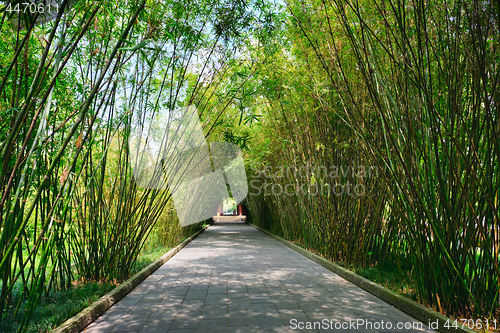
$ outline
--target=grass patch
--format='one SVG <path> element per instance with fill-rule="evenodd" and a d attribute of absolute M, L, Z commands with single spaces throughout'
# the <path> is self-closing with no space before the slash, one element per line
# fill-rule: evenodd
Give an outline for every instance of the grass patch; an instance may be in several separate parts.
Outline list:
<path fill-rule="evenodd" d="M 79 312 L 97 300 L 116 286 L 114 284 L 93 282 L 81 284 L 68 290 L 62 290 L 51 293 L 47 297 L 42 296 L 35 309 L 26 332 L 48 332 Z M 22 309 L 19 311 L 17 316 L 14 316 L 14 312 L 11 308 L 2 320 L 1 332 L 17 332 L 22 320 Z"/>
<path fill-rule="evenodd" d="M 146 267 L 153 262 L 172 249 L 164 246 L 157 246 L 154 248 L 148 249 L 144 251 L 140 254 L 135 263 L 132 270 L 131 275 L 131 276 L 135 274 Z"/>
<path fill-rule="evenodd" d="M 47 296 L 42 296 L 35 309 L 26 331 L 30 333 L 49 332 L 85 308 L 116 287 L 113 283 L 93 282 L 87 283 L 80 283 L 70 289 L 52 292 Z M 143 251 L 139 256 L 132 270 L 131 276 L 138 272 L 153 262 L 171 249 L 164 246 L 158 246 Z M 14 309 L 12 308 L 4 314 L 0 328 L 0 332 L 17 332 L 22 320 L 23 304 L 18 312 L 17 316 L 14 316 Z M 20 288 L 16 288 L 20 294 Z"/>
<path fill-rule="evenodd" d="M 411 276 L 411 267 L 407 267 L 403 266 L 399 267 L 395 262 L 383 262 L 370 267 L 365 268 L 359 267 L 346 267 L 357 274 L 364 277 L 397 293 L 407 297 L 415 301 L 418 301 L 417 287 Z"/>

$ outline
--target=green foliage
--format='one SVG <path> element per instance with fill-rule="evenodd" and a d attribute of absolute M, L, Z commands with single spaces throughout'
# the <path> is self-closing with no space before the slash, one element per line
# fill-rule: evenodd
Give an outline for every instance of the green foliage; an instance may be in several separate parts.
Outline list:
<path fill-rule="evenodd" d="M 417 301 L 417 287 L 411 275 L 411 265 L 406 265 L 403 267 L 399 267 L 393 262 L 383 262 L 385 263 L 378 264 L 372 267 L 353 269 L 356 273 L 387 288 L 412 299 Z"/>
<path fill-rule="evenodd" d="M 489 318 L 498 316 L 499 292 L 498 239 L 499 221 L 498 200 L 500 153 L 498 130 L 498 88 L 498 6 L 488 2 L 450 2 L 362 1 L 336 0 L 332 1 L 298 0 L 287 2 L 286 40 L 267 63 L 259 76 L 262 120 L 252 130 L 247 161 L 250 173 L 261 194 L 248 198 L 254 222 L 346 265 L 369 267 L 379 262 L 412 262 L 412 279 L 420 302 L 434 306 L 440 302 L 444 314 Z M 270 183 L 282 189 L 287 185 L 344 184 L 363 184 L 367 191 L 361 195 L 316 195 L 306 190 L 292 195 L 274 194 Z M 335 167 L 375 167 L 378 173 L 372 177 L 356 177 L 348 173 L 335 179 L 316 173 L 264 176 L 262 170 L 296 170 L 307 167 Z"/>
<path fill-rule="evenodd" d="M 240 1 L 236 7 L 229 3 L 213 3 L 209 1 L 120 1 L 66 1 L 60 7 L 60 15 L 44 22 L 24 15 L 11 16 L 2 10 L 0 25 L 0 118 L 2 125 L 0 133 L 0 282 L 0 314 L 2 318 L 21 315 L 18 330 L 25 331 L 31 315 L 38 311 L 36 305 L 44 294 L 67 290 L 75 280 L 123 282 L 138 265 L 137 258 L 144 247 L 173 246 L 196 227 L 181 229 L 170 204 L 170 189 L 143 189 L 135 181 L 130 162 L 135 159 L 128 147 L 130 135 L 138 125 L 197 101 L 209 91 L 215 93 L 202 100 L 211 105 L 220 91 L 212 79 L 226 67 L 218 65 L 234 58 L 234 53 L 242 44 L 243 34 L 253 29 L 256 12 L 248 2 Z M 206 116 L 205 127 L 215 130 L 218 126 L 212 109 L 200 104 L 198 110 Z M 238 86 L 224 95 L 225 100 L 230 102 L 238 91 Z M 13 295 L 13 290 L 21 285 L 19 297 Z M 230 15 L 222 18 L 217 14 L 225 11 Z"/>
<path fill-rule="evenodd" d="M 284 7 L 265 1 L 133 1 L 117 2 L 81 0 L 60 7 L 62 15 L 48 22 L 35 21 L 30 17 L 4 15 L 0 23 L 0 277 L 1 281 L 0 312 L 4 318 L 24 303 L 27 309 L 18 329 L 22 331 L 42 294 L 67 289 L 77 278 L 92 281 L 120 281 L 129 276 L 142 249 L 174 245 L 191 230 L 182 230 L 178 225 L 168 190 L 142 189 L 135 183 L 129 161 L 134 159 L 127 142 L 137 125 L 150 123 L 182 106 L 195 103 L 208 141 L 227 141 L 241 145 L 247 165 L 251 193 L 247 200 L 251 221 L 340 263 L 365 268 L 364 275 L 377 276 L 371 267 L 390 262 L 411 264 L 411 280 L 420 302 L 435 306 L 439 301 L 445 314 L 481 317 L 499 316 L 498 190 L 500 186 L 499 103 L 499 7 L 490 2 L 437 1 L 433 2 L 324 0 L 291 0 Z M 366 189 L 360 195 L 334 194 L 330 188 L 348 184 Z M 375 170 L 367 174 L 342 171 L 334 177 L 320 169 L 342 168 Z M 303 190 L 284 194 L 287 184 L 298 185 Z M 331 186 L 327 193 L 312 193 L 314 186 Z M 269 190 L 278 184 L 282 190 L 279 195 Z M 19 288 L 21 297 L 13 297 L 14 288 Z M 179 130 L 176 123 L 167 132 Z M 311 170 L 298 175 L 301 167 Z"/>
<path fill-rule="evenodd" d="M 27 328 L 26 332 L 49 332 L 56 327 L 95 301 L 115 287 L 112 283 L 97 283 L 86 283 L 64 290 L 55 291 L 43 296 L 33 312 L 32 317 Z M 2 328 L 2 332 L 14 332 L 18 330 L 22 321 L 22 315 L 14 316 L 12 311 L 5 316 Z M 20 314 L 23 313 L 24 304 L 20 310 Z"/>

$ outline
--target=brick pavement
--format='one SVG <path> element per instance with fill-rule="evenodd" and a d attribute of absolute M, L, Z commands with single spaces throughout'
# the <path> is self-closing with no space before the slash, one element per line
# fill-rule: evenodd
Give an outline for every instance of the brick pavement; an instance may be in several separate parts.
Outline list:
<path fill-rule="evenodd" d="M 241 332 L 245 333 L 264 332 L 432 332 L 425 326 L 406 314 L 283 245 L 249 225 L 214 224 L 146 279 L 131 292 L 85 329 L 85 333 L 130 332 L 185 332 Z M 408 329 L 398 329 L 398 323 L 403 323 Z M 311 325 L 314 329 L 307 329 L 307 325 Z"/>

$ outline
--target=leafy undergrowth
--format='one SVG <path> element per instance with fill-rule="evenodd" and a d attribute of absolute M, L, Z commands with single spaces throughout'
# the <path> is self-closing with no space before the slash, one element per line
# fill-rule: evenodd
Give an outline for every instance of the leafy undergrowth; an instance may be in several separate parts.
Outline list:
<path fill-rule="evenodd" d="M 395 263 L 389 262 L 384 262 L 371 267 L 364 268 L 360 267 L 347 267 L 347 268 L 364 277 L 397 293 L 405 296 L 415 301 L 419 301 L 416 293 L 417 287 L 411 278 L 411 268 L 402 266 L 398 267 Z"/>
<path fill-rule="evenodd" d="M 116 286 L 110 283 L 102 283 L 92 282 L 90 283 L 83 283 L 68 290 L 63 290 L 52 293 L 47 296 L 42 296 L 35 309 L 26 332 L 47 332 L 61 324 L 69 318 L 75 315 L 80 311 L 97 300 Z M 21 311 L 15 317 L 13 311 L 8 311 L 10 312 L 3 318 L 2 331 L 7 332 L 17 332 L 22 320 Z"/>
<path fill-rule="evenodd" d="M 80 281 L 74 281 L 71 289 L 52 292 L 47 296 L 43 295 L 37 305 L 28 325 L 27 332 L 49 332 L 85 308 L 116 287 L 120 283 L 96 282 L 83 283 Z M 154 241 L 146 243 L 131 271 L 130 277 L 132 276 L 159 258 L 172 248 L 160 244 Z M 14 316 L 14 308 L 9 309 L 4 315 L 0 324 L 0 332 L 17 332 L 22 320 L 23 304 L 19 310 L 16 316 Z M 185 235 L 180 237 L 180 242 L 185 240 L 201 228 L 205 228 L 209 224 L 205 224 L 188 231 Z M 16 285 L 13 292 L 18 298 L 21 293 L 21 285 Z"/>
<path fill-rule="evenodd" d="M 131 276 L 138 272 L 159 258 L 171 249 L 164 246 L 157 246 L 157 247 L 143 251 L 143 253 L 138 257 L 136 262 L 132 270 L 132 272 Z"/>
<path fill-rule="evenodd" d="M 116 287 L 116 283 L 90 282 L 87 283 L 75 282 L 73 287 L 68 290 L 62 290 L 50 293 L 48 296 L 42 296 L 35 310 L 26 331 L 31 333 L 38 332 L 49 332 L 85 308 Z M 159 246 L 152 249 L 145 250 L 138 258 L 132 272 L 131 276 L 150 264 L 167 252 L 169 248 L 163 246 Z M 17 332 L 22 320 L 22 309 L 18 310 L 18 315 L 14 317 L 14 309 L 12 309 L 3 317 L 0 332 Z"/>

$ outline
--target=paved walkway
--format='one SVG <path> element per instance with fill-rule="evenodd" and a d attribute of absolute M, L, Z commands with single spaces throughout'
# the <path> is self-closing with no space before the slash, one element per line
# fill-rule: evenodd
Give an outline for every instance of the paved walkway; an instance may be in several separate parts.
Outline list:
<path fill-rule="evenodd" d="M 144 281 L 135 289 L 87 328 L 85 333 L 108 332 L 245 332 L 333 332 L 337 331 L 364 332 L 432 332 L 426 326 L 418 327 L 421 323 L 312 261 L 295 252 L 249 225 L 215 225 L 210 227 Z"/>

